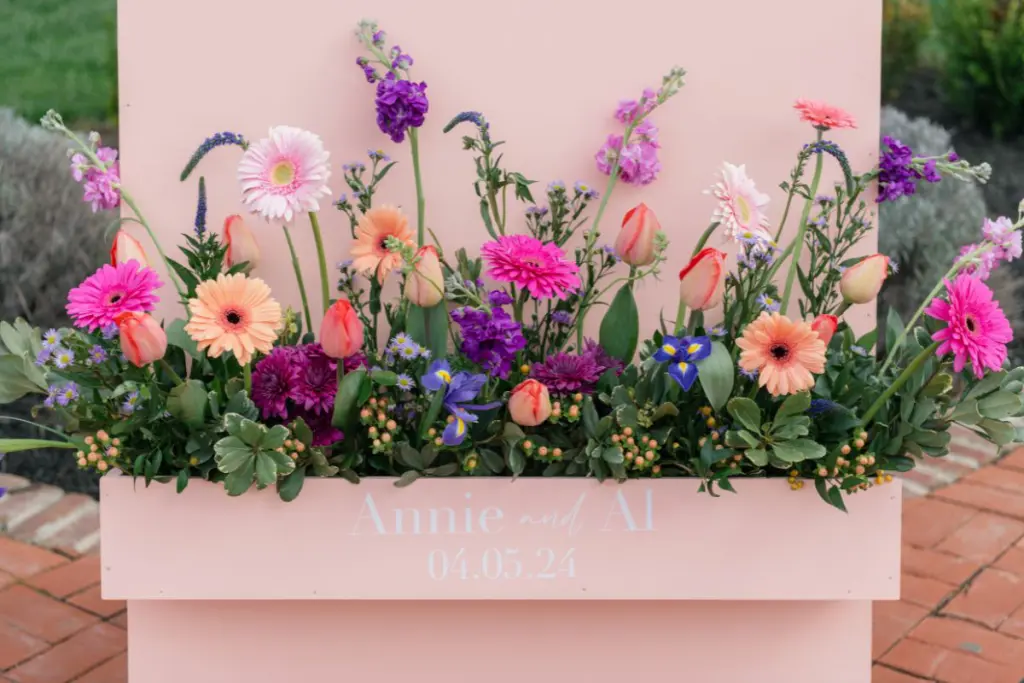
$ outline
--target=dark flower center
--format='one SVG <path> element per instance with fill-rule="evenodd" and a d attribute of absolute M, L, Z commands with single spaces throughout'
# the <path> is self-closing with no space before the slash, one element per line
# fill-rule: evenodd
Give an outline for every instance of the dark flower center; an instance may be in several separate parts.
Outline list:
<path fill-rule="evenodd" d="M 975 319 L 972 315 L 967 315 L 965 318 L 965 325 L 969 332 L 973 334 L 977 332 L 977 323 Z"/>
<path fill-rule="evenodd" d="M 242 319 L 239 313 L 235 311 L 231 310 L 225 315 L 225 319 L 232 325 L 238 325 Z"/>
<path fill-rule="evenodd" d="M 387 238 L 385 237 L 380 240 L 379 245 L 379 249 L 383 251 L 388 251 L 387 244 L 386 245 Z"/>
<path fill-rule="evenodd" d="M 789 356 L 790 352 L 788 346 L 781 344 L 775 344 L 770 347 L 770 352 L 773 358 L 778 361 L 786 360 Z"/>
<path fill-rule="evenodd" d="M 109 304 L 116 304 L 123 299 L 123 294 L 118 292 L 119 293 L 114 293 L 109 296 L 108 301 Z"/>

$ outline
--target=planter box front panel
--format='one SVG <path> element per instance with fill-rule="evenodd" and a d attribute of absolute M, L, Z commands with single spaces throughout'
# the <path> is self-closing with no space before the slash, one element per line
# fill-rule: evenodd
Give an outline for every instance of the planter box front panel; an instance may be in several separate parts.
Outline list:
<path fill-rule="evenodd" d="M 149 600 L 417 600 L 531 600 L 865 600 L 898 598 L 901 490 L 898 484 L 875 488 L 848 499 L 849 515 L 826 506 L 811 489 L 791 492 L 783 480 L 736 481 L 737 493 L 716 498 L 697 493 L 695 480 L 668 479 L 599 484 L 587 479 L 431 479 L 398 489 L 391 479 L 369 479 L 356 486 L 341 480 L 310 479 L 296 502 L 283 503 L 272 489 L 230 499 L 219 486 L 194 480 L 180 496 L 171 484 L 146 486 L 127 477 L 107 476 L 101 489 L 103 594 L 106 599 Z"/>

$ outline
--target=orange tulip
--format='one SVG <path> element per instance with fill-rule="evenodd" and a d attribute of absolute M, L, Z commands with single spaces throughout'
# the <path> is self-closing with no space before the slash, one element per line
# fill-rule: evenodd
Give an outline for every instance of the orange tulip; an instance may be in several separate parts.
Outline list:
<path fill-rule="evenodd" d="M 434 246 L 428 245 L 420 248 L 416 253 L 417 259 L 413 271 L 407 276 L 404 292 L 405 298 L 415 305 L 426 308 L 433 307 L 442 301 L 444 293 L 444 283 L 442 270 L 438 255 Z"/>
<path fill-rule="evenodd" d="M 862 304 L 871 302 L 876 298 L 889 272 L 889 258 L 882 254 L 874 254 L 865 258 L 858 263 L 846 269 L 843 273 L 840 280 L 840 290 L 845 302 L 853 304 Z"/>
<path fill-rule="evenodd" d="M 680 298 L 692 310 L 709 310 L 721 304 L 723 298 L 726 271 L 725 266 L 726 253 L 709 247 L 699 252 L 680 272 Z"/>
<path fill-rule="evenodd" d="M 549 392 L 545 385 L 535 379 L 526 379 L 513 389 L 508 400 L 508 409 L 513 421 L 522 426 L 537 426 L 546 421 L 551 414 L 552 408 Z"/>
<path fill-rule="evenodd" d="M 811 325 L 812 330 L 816 332 L 823 343 L 827 346 L 834 335 L 838 324 L 838 319 L 835 315 L 825 314 L 821 314 L 815 318 Z"/>
<path fill-rule="evenodd" d="M 148 314 L 133 312 L 120 314 L 116 320 L 119 330 L 122 351 L 129 362 L 138 367 L 143 367 L 164 357 L 168 343 L 166 334 L 155 318 Z"/>
<path fill-rule="evenodd" d="M 140 242 L 124 230 L 119 230 L 114 239 L 110 252 L 111 264 L 117 266 L 132 260 L 136 261 L 142 267 L 149 267 L 149 263 L 147 259 L 143 248 Z"/>
<path fill-rule="evenodd" d="M 250 271 L 256 267 L 260 258 L 260 250 L 254 235 L 245 222 L 242 216 L 237 214 L 228 217 L 225 221 L 224 228 L 224 237 L 227 248 L 225 255 L 225 263 L 229 269 L 237 264 L 247 263 L 246 272 Z"/>
<path fill-rule="evenodd" d="M 655 234 L 661 230 L 660 225 L 653 211 L 648 208 L 643 202 L 624 214 L 621 230 L 614 245 L 616 254 L 626 263 L 632 266 L 645 266 L 651 264 L 655 257 Z"/>
<path fill-rule="evenodd" d="M 337 359 L 346 358 L 353 355 L 362 348 L 364 341 L 364 327 L 355 310 L 349 301 L 345 298 L 337 300 L 326 312 L 320 330 L 319 341 L 326 355 Z"/>

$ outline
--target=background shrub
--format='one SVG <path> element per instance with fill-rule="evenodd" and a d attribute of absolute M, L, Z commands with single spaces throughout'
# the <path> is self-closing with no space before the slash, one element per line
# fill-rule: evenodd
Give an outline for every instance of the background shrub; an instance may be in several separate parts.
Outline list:
<path fill-rule="evenodd" d="M 951 106 L 978 127 L 1000 138 L 1024 133 L 1024 0 L 940 0 L 933 7 L 937 38 L 943 53 L 942 83 Z"/>
<path fill-rule="evenodd" d="M 884 97 L 889 98 L 896 97 L 909 76 L 916 70 L 920 63 L 922 47 L 931 30 L 930 7 L 927 0 L 885 0 L 883 10 L 882 45 L 882 84 Z"/>
<path fill-rule="evenodd" d="M 11 320 L 20 316 L 43 328 L 60 326 L 67 323 L 64 307 L 68 290 L 78 284 L 101 264 L 107 248 L 106 231 L 115 217 L 109 212 L 96 214 L 82 200 L 82 188 L 70 176 L 66 140 L 18 118 L 9 110 L 0 110 L 0 319 Z M 3 470 L 23 475 L 35 481 L 57 483 L 67 489 L 95 493 L 95 476 L 80 471 L 66 451 L 13 454 L 0 461 Z M 36 429 L 0 419 L 0 434 L 7 436 L 41 436 Z M 0 407 L 0 414 L 28 419 L 36 398 Z"/>

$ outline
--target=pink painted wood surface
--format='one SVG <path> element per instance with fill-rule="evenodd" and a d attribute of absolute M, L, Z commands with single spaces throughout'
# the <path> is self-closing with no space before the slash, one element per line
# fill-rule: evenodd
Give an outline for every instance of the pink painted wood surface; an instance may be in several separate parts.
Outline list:
<path fill-rule="evenodd" d="M 129 601 L 129 680 L 133 683 L 335 683 L 351 681 L 361 683 L 459 683 L 482 680 L 491 683 L 551 682 L 601 683 L 870 683 L 871 603 L 863 601 L 825 602 L 481 602 L 400 601 L 384 602 L 255 602 Z M 298 563 L 291 573 L 277 577 L 280 582 L 298 579 L 306 569 Z"/>
<path fill-rule="evenodd" d="M 602 485 L 587 479 L 428 479 L 397 489 L 390 479 L 366 479 L 356 487 L 342 480 L 309 479 L 297 501 L 283 504 L 272 489 L 229 498 L 219 486 L 195 481 L 179 496 L 172 485 L 144 485 L 127 477 L 107 476 L 101 485 L 103 595 L 107 599 L 250 600 L 513 600 L 853 600 L 898 598 L 899 587 L 901 490 L 898 483 L 873 489 L 848 499 L 849 515 L 826 506 L 809 487 L 793 493 L 783 480 L 736 481 L 737 493 L 715 498 L 697 492 L 694 480 L 668 479 Z"/>
<path fill-rule="evenodd" d="M 440 129 L 459 111 L 484 111 L 504 145 L 505 165 L 537 180 L 537 195 L 551 180 L 583 180 L 602 190 L 606 179 L 596 171 L 593 157 L 608 135 L 622 130 L 611 116 L 619 99 L 635 98 L 676 63 L 690 71 L 683 93 L 652 118 L 661 131 L 663 173 L 657 182 L 644 188 L 619 187 L 607 210 L 601 243 L 612 244 L 624 211 L 642 200 L 655 210 L 671 241 L 663 282 L 643 282 L 637 296 L 644 331 L 654 330 L 660 309 L 671 320 L 677 305 L 675 278 L 710 219 L 715 199 L 704 194 L 724 161 L 745 165 L 761 190 L 772 194 L 771 220 L 780 220 L 783 200 L 777 185 L 787 178 L 798 150 L 815 136 L 810 126 L 799 122 L 791 104 L 799 97 L 825 100 L 855 113 L 860 128 L 827 135 L 845 149 L 855 169 L 866 170 L 878 156 L 881 0 L 659 0 L 640 6 L 588 0 L 528 0 L 492 5 L 473 0 L 391 0 L 382 3 L 347 0 L 118 0 L 121 174 L 171 254 L 194 221 L 196 182 L 178 183 L 177 176 L 198 143 L 215 131 L 231 130 L 259 139 L 271 125 L 288 124 L 313 130 L 323 137 L 335 168 L 330 187 L 342 194 L 341 164 L 365 158 L 366 148 L 379 146 L 399 161 L 374 200 L 416 209 L 408 145 L 395 145 L 375 127 L 373 91 L 353 62 L 360 51 L 352 29 L 361 18 L 372 17 L 416 60 L 412 74 L 429 84 L 430 110 L 421 138 L 428 226 L 438 234 L 450 254 L 463 245 L 473 252 L 486 238 L 471 185 L 476 175 L 471 156 L 461 150 L 459 131 L 444 136 Z M 227 215 L 242 211 L 235 172 L 239 151 L 216 149 L 198 171 L 207 176 L 211 225 L 218 230 Z M 282 230 L 253 220 L 264 258 L 254 274 L 268 281 L 281 303 L 300 306 Z M 308 222 L 301 216 L 293 228 L 315 319 L 321 311 L 314 245 Z M 350 235 L 345 216 L 328 206 L 321 215 L 329 264 L 348 258 Z M 169 285 L 158 313 L 173 318 L 182 315 Z M 525 232 L 522 204 L 510 205 L 510 231 Z M 856 306 L 847 318 L 863 324 L 874 318 L 873 306 Z M 839 176 L 834 163 L 828 161 L 823 194 Z M 148 239 L 133 225 L 125 224 L 151 251 Z M 587 319 L 595 333 L 600 315 Z M 873 235 L 862 248 L 872 250 Z"/>

